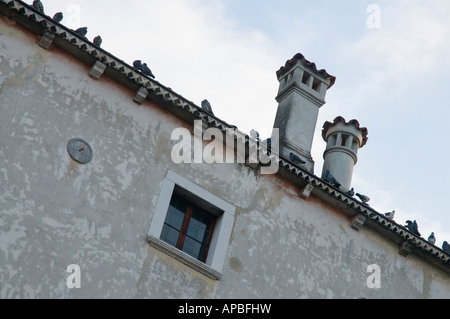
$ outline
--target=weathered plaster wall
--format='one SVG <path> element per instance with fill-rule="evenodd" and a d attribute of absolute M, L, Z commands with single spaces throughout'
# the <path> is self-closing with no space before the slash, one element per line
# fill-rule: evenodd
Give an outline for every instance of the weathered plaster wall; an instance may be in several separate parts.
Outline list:
<path fill-rule="evenodd" d="M 131 100 L 135 93 L 122 88 L 105 76 L 98 81 L 88 77 L 89 67 L 53 47 L 48 51 L 39 47 L 35 36 L 2 17 L 0 25 L 0 298 L 356 298 L 360 297 L 405 298 L 450 298 L 450 276 L 412 255 L 406 258 L 399 255 L 397 247 L 366 228 L 358 232 L 351 228 L 348 218 L 315 197 L 304 200 L 298 198 L 295 187 L 277 176 L 260 176 L 248 167 L 238 164 L 174 164 L 170 159 L 171 148 L 177 142 L 169 140 L 173 129 L 187 125 L 158 106 L 147 103 L 139 106 Z M 214 281 L 150 246 L 146 237 L 163 181 L 169 169 L 236 206 L 236 218 L 221 281 Z M 84 138 L 95 152 L 92 161 L 86 165 L 80 165 L 70 159 L 66 149 L 67 142 L 74 137 Z M 66 285 L 66 266 L 77 263 L 81 269 L 81 289 L 69 289 Z M 377 263 L 381 269 L 381 289 L 368 289 L 366 267 Z"/>

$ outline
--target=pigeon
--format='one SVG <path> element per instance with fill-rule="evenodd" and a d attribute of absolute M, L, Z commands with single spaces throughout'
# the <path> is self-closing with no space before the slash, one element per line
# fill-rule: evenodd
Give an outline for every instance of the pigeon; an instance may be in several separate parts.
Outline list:
<path fill-rule="evenodd" d="M 290 157 L 290 161 L 294 163 L 295 164 L 306 164 L 306 162 L 304 161 L 298 156 L 291 152 L 289 156 Z"/>
<path fill-rule="evenodd" d="M 147 65 L 146 63 L 143 63 L 142 69 L 142 73 L 145 75 L 152 77 L 150 78 L 155 78 L 155 77 L 150 69 Z"/>
<path fill-rule="evenodd" d="M 393 219 L 395 215 L 395 210 L 394 210 L 390 212 L 388 212 L 384 214 L 387 219 L 392 220 L 393 220 Z"/>
<path fill-rule="evenodd" d="M 443 251 L 447 253 L 448 254 L 450 254 L 450 243 L 449 245 L 447 241 L 444 241 L 442 247 Z"/>
<path fill-rule="evenodd" d="M 326 170 L 325 180 L 329 182 L 333 185 L 338 188 L 340 188 L 341 185 L 332 174 L 331 174 L 329 170 Z"/>
<path fill-rule="evenodd" d="M 42 13 L 44 13 L 44 8 L 43 4 L 40 0 L 37 0 L 33 1 L 33 5 L 32 3 L 33 8 Z"/>
<path fill-rule="evenodd" d="M 259 140 L 259 136 L 260 136 L 258 132 L 256 130 L 252 129 L 250 132 L 250 135 L 253 139 L 258 140 Z"/>
<path fill-rule="evenodd" d="M 353 197 L 355 194 L 354 188 L 353 187 L 346 193 L 350 196 Z"/>
<path fill-rule="evenodd" d="M 415 219 L 413 222 L 407 219 L 406 224 L 406 228 L 416 235 L 421 236 L 421 235 L 418 230 L 418 225 Z"/>
<path fill-rule="evenodd" d="M 53 17 L 53 19 L 54 21 L 59 23 L 60 22 L 63 20 L 63 13 L 61 12 L 57 12 Z"/>
<path fill-rule="evenodd" d="M 202 109 L 211 114 L 214 115 L 210 102 L 206 99 L 202 101 L 201 104 Z"/>
<path fill-rule="evenodd" d="M 83 37 L 85 37 L 88 31 L 88 28 L 86 27 L 81 27 L 77 29 L 76 28 L 75 33 L 76 33 L 82 36 Z"/>
<path fill-rule="evenodd" d="M 434 245 L 436 243 L 436 239 L 433 231 L 428 238 L 427 240 L 430 244 Z"/>
<path fill-rule="evenodd" d="M 102 43 L 102 39 L 100 35 L 96 36 L 93 40 L 93 44 L 97 46 L 98 47 L 100 47 Z"/>
<path fill-rule="evenodd" d="M 359 193 L 354 194 L 365 204 L 367 204 L 370 200 L 371 199 L 367 196 Z"/>
<path fill-rule="evenodd" d="M 141 60 L 136 60 L 133 62 L 133 66 L 137 71 L 141 71 L 143 67 Z"/>

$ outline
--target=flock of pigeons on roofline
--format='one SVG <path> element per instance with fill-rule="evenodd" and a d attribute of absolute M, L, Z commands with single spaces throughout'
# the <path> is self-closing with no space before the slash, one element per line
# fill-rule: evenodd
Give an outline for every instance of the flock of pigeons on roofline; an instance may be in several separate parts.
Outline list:
<path fill-rule="evenodd" d="M 134 60 L 133 65 L 134 69 L 142 74 L 142 75 L 150 77 L 154 79 L 155 77 L 150 69 L 146 63 L 142 63 L 141 60 Z M 35 0 L 32 4 L 33 8 L 38 11 L 45 15 L 44 11 L 44 7 L 43 3 L 39 0 Z M 87 40 L 86 36 L 88 31 L 88 27 L 81 27 L 72 31 L 76 32 L 75 33 Z M 62 12 L 56 12 L 52 18 L 55 22 L 60 23 L 64 17 Z M 92 43 L 96 46 L 100 48 L 103 40 L 99 34 L 93 39 Z"/>
<path fill-rule="evenodd" d="M 156 78 L 148 66 L 140 60 L 134 60 L 133 65 L 134 69 L 144 75 L 152 78 Z M 410 231 L 420 237 L 421 235 L 418 230 L 418 226 L 416 220 L 413 221 L 407 220 L 405 227 Z M 359 193 L 355 193 L 354 188 L 352 188 L 346 194 L 352 197 L 357 195 L 363 204 L 367 205 L 370 200 L 368 196 Z M 339 189 L 341 185 L 329 171 L 326 171 L 326 175 L 324 179 L 333 186 Z M 44 8 L 43 3 L 39 0 L 35 0 L 32 5 L 34 9 L 44 14 Z M 211 105 L 206 99 L 201 102 L 202 109 L 213 115 L 214 115 Z M 290 161 L 297 165 L 307 163 L 293 153 L 290 153 Z M 81 27 L 72 31 L 86 39 L 86 35 L 88 31 L 87 27 Z M 63 19 L 63 12 L 57 12 L 52 19 L 59 24 Z M 102 39 L 100 34 L 93 39 L 93 44 L 98 47 L 100 47 L 102 43 Z M 450 244 L 444 240 L 442 248 L 446 253 L 450 254 Z M 436 240 L 434 232 L 432 232 L 428 238 L 428 242 L 433 245 L 435 244 Z M 393 220 L 395 214 L 395 210 L 384 214 L 387 219 Z M 259 133 L 253 130 L 249 134 L 254 138 L 259 139 Z M 270 143 L 270 139 L 267 140 L 268 144 Z"/>
<path fill-rule="evenodd" d="M 360 199 L 363 204 L 369 206 L 368 202 L 371 200 L 368 196 L 359 193 L 355 193 L 353 186 L 346 194 L 352 197 L 356 196 Z M 407 219 L 405 227 L 414 234 L 420 237 L 422 237 L 418 229 L 418 225 L 416 220 L 412 221 Z M 331 173 L 327 170 L 325 173 L 325 177 L 324 180 L 333 186 L 339 189 L 341 185 Z M 290 153 L 290 159 L 293 163 L 297 164 L 303 164 L 307 163 L 293 153 Z M 450 244 L 446 241 L 444 241 L 441 249 L 450 255 Z M 436 242 L 436 238 L 434 232 L 432 232 L 427 240 L 430 244 L 434 245 Z M 387 219 L 392 220 L 394 219 L 395 211 L 394 209 L 393 211 L 385 213 L 384 215 Z"/>

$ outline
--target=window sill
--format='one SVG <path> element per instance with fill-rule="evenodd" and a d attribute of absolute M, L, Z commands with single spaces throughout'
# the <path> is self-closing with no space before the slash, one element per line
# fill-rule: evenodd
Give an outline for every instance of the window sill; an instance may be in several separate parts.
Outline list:
<path fill-rule="evenodd" d="M 201 273 L 215 280 L 219 280 L 223 277 L 221 273 L 189 255 L 165 242 L 161 240 L 150 235 L 148 235 L 147 240 L 150 245 L 192 268 Z"/>

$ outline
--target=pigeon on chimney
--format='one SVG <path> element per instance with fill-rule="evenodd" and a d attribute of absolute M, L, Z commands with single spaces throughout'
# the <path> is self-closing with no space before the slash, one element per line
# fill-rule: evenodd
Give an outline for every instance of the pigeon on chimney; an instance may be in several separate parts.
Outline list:
<path fill-rule="evenodd" d="M 53 16 L 53 20 L 56 22 L 60 23 L 63 19 L 63 14 L 62 12 L 58 12 Z"/>
<path fill-rule="evenodd" d="M 295 154 L 291 152 L 289 156 L 291 162 L 293 162 L 295 164 L 305 164 L 307 163 L 300 158 L 300 157 Z"/>
<path fill-rule="evenodd" d="M 338 188 L 340 188 L 341 185 L 336 179 L 329 171 L 330 170 L 326 170 L 325 180 L 332 184 L 333 185 Z"/>
<path fill-rule="evenodd" d="M 445 252 L 448 254 L 450 254 L 450 243 L 449 245 L 447 241 L 444 241 L 442 247 L 442 248 L 444 251 Z"/>
<path fill-rule="evenodd" d="M 394 210 L 390 212 L 388 212 L 384 214 L 387 219 L 392 220 L 393 220 L 393 219 L 395 215 L 395 210 Z"/>
<path fill-rule="evenodd" d="M 436 242 L 436 240 L 434 232 L 432 232 L 428 238 L 427 240 L 430 244 L 434 245 Z"/>
<path fill-rule="evenodd" d="M 207 99 L 206 99 L 202 101 L 201 104 L 202 109 L 211 114 L 211 115 L 215 115 L 214 114 L 212 110 L 212 107 L 210 103 Z"/>
<path fill-rule="evenodd" d="M 42 13 L 44 13 L 44 8 L 43 4 L 40 0 L 37 0 L 33 1 L 33 5 L 32 3 L 33 8 Z"/>
<path fill-rule="evenodd" d="M 371 199 L 367 196 L 359 193 L 356 193 L 356 196 L 359 197 L 361 201 L 365 204 L 367 204 L 370 200 Z"/>
<path fill-rule="evenodd" d="M 413 222 L 407 219 L 406 224 L 406 228 L 416 235 L 421 236 L 421 235 L 418 230 L 418 225 L 415 219 Z"/>
<path fill-rule="evenodd" d="M 102 43 L 102 39 L 100 35 L 96 36 L 93 40 L 93 44 L 97 46 L 98 47 L 100 47 Z"/>

